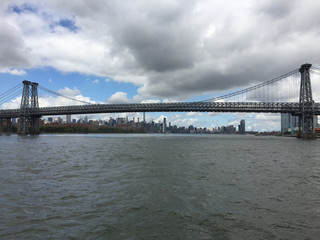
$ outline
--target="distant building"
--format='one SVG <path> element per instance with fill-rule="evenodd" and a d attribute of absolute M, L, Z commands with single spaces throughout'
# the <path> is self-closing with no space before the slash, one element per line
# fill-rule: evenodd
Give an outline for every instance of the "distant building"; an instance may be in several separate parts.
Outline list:
<path fill-rule="evenodd" d="M 71 115 L 66 115 L 66 123 L 71 123 Z"/>
<path fill-rule="evenodd" d="M 164 118 L 163 121 L 163 127 L 162 132 L 165 133 L 166 131 L 166 118 Z"/>
<path fill-rule="evenodd" d="M 234 133 L 234 129 L 233 125 L 230 125 L 226 127 L 226 132 L 225 133 L 229 134 L 233 134 Z"/>
<path fill-rule="evenodd" d="M 281 113 L 281 131 L 282 133 L 291 132 L 292 129 L 297 129 L 299 126 L 299 116 L 293 116 L 289 113 Z"/>
<path fill-rule="evenodd" d="M 54 122 L 56 123 L 60 123 L 59 124 L 63 123 L 63 119 L 60 117 L 56 117 L 58 118 L 55 118 Z"/>
<path fill-rule="evenodd" d="M 245 120 L 241 120 L 240 123 L 239 127 L 238 125 L 239 129 L 239 133 L 241 134 L 245 134 Z"/>

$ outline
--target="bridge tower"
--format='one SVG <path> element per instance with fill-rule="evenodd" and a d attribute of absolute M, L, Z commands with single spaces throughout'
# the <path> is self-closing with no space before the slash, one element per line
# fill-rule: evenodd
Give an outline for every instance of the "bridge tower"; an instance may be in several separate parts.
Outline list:
<path fill-rule="evenodd" d="M 33 134 L 38 134 L 39 132 L 39 120 L 40 116 L 30 116 L 30 112 L 35 109 L 39 108 L 38 97 L 38 90 L 37 92 L 38 83 L 33 83 L 27 80 L 23 81 L 23 89 L 20 108 L 19 124 L 18 131 L 19 134 L 26 134 L 28 133 L 29 123 L 30 125 L 30 133 Z"/>
<path fill-rule="evenodd" d="M 31 109 L 34 110 L 39 108 L 38 96 L 38 92 L 37 87 L 38 87 L 38 83 L 33 82 L 32 84 L 31 82 Z M 34 134 L 39 134 L 39 130 L 40 116 L 32 116 L 30 119 L 31 129 L 31 133 Z"/>
<path fill-rule="evenodd" d="M 300 96 L 299 102 L 300 106 L 301 113 L 299 116 L 299 127 L 300 133 L 305 134 L 313 134 L 315 133 L 314 128 L 314 102 L 312 96 L 311 84 L 310 79 L 310 75 L 309 71 L 312 65 L 310 64 L 305 64 L 301 66 L 299 70 L 301 74 Z"/>

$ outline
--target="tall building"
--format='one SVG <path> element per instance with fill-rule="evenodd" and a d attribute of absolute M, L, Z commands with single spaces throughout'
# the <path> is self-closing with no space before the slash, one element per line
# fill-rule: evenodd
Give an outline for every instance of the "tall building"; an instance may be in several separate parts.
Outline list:
<path fill-rule="evenodd" d="M 239 127 L 238 125 L 239 129 L 240 134 L 245 134 L 245 120 L 242 119 L 240 122 L 240 123 Z"/>
<path fill-rule="evenodd" d="M 281 131 L 282 133 L 291 132 L 291 130 L 299 127 L 299 116 L 293 116 L 289 113 L 281 113 Z"/>
<path fill-rule="evenodd" d="M 66 115 L 66 123 L 71 123 L 71 115 L 69 114 L 70 115 Z"/>
<path fill-rule="evenodd" d="M 165 133 L 166 131 L 166 118 L 164 118 L 163 121 L 163 127 L 162 132 Z"/>

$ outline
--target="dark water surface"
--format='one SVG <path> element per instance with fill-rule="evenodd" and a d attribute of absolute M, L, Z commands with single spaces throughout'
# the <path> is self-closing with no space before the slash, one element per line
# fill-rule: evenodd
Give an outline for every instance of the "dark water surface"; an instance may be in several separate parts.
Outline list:
<path fill-rule="evenodd" d="M 37 137 L 0 135 L 0 239 L 320 239 L 320 141 L 304 141 L 293 138 L 240 136 L 194 135 L 92 135 L 41 135 Z"/>

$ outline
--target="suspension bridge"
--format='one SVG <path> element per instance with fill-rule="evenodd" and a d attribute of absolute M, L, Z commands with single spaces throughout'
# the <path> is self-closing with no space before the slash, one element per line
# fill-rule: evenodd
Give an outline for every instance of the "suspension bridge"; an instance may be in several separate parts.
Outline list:
<path fill-rule="evenodd" d="M 12 118 L 19 118 L 18 133 L 23 134 L 29 133 L 34 134 L 39 133 L 39 121 L 42 116 L 84 114 L 110 113 L 131 112 L 244 112 L 267 113 L 289 113 L 299 117 L 299 131 L 304 134 L 309 135 L 314 134 L 314 116 L 320 115 L 320 104 L 313 101 L 310 77 L 310 72 L 320 76 L 320 69 L 314 67 L 310 64 L 303 64 L 300 68 L 268 81 L 255 85 L 251 87 L 213 98 L 202 101 L 192 102 L 152 103 L 110 104 L 93 104 L 54 92 L 34 82 L 27 81 L 23 81 L 22 96 L 20 86 L 15 87 L 0 95 L 0 105 L 21 95 L 20 109 L 4 109 L 0 110 L 0 133 L 2 130 L 2 122 L 7 120 L 7 128 L 10 128 Z M 54 95 L 78 102 L 78 105 L 62 106 L 40 107 L 39 104 L 38 89 Z"/>

